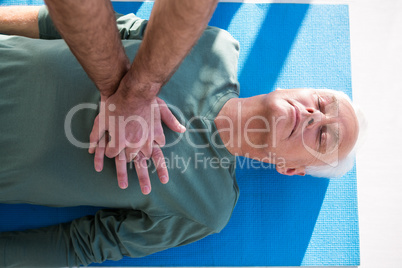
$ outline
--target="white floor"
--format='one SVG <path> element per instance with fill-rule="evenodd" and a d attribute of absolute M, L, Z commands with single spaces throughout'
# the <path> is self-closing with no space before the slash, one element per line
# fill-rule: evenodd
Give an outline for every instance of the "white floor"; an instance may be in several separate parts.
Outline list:
<path fill-rule="evenodd" d="M 399 169 L 402 165 L 402 16 L 402 0 L 355 0 L 350 3 L 351 36 L 352 56 L 352 83 L 355 101 L 363 108 L 369 121 L 369 126 L 367 138 L 357 157 L 359 215 L 360 229 L 361 255 L 361 268 L 402 267 L 402 174 Z"/>

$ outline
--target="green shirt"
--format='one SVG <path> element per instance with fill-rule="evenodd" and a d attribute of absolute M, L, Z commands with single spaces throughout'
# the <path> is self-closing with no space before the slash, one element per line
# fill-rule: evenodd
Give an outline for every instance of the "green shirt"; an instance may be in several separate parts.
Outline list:
<path fill-rule="evenodd" d="M 77 219 L 72 222 L 30 231 L 0 233 L 0 266 L 73 266 L 120 259 L 124 256 L 141 257 L 159 251 L 193 242 L 213 233 L 220 232 L 228 222 L 238 198 L 238 189 L 235 179 L 235 158 L 224 147 L 213 120 L 228 99 L 238 97 L 239 89 L 237 78 L 238 42 L 225 31 L 211 27 L 207 28 L 199 41 L 167 84 L 162 88 L 159 97 L 164 100 L 187 129 L 185 134 L 174 133 L 164 126 L 166 145 L 163 149 L 171 181 L 164 186 L 160 183 L 153 165 L 149 167 L 152 186 L 152 193 L 146 196 L 141 193 L 135 169 L 129 166 L 129 186 L 125 191 L 118 188 L 114 160 L 106 158 L 103 172 L 97 173 L 93 166 L 93 156 L 87 153 L 87 146 L 76 146 L 80 143 L 87 143 L 94 119 L 98 113 L 99 93 L 55 29 L 45 8 L 41 8 L 39 16 L 40 37 L 48 40 L 0 35 L 0 122 L 1 126 L 0 145 L 0 203 L 27 203 L 51 206 L 72 206 L 85 205 L 106 207 L 94 215 Z M 124 16 L 117 15 L 117 24 L 128 56 L 132 61 L 141 42 L 147 22 L 131 14 Z"/>

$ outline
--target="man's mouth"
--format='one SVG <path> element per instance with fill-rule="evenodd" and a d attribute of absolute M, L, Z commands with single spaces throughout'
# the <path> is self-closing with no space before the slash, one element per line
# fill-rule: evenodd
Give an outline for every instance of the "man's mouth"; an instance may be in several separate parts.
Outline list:
<path fill-rule="evenodd" d="M 295 105 L 293 103 L 289 102 L 289 104 L 293 107 L 294 113 L 294 117 L 293 115 L 294 121 L 294 125 L 292 130 L 289 136 L 289 139 L 296 130 L 300 121 L 300 112 L 299 108 Z"/>

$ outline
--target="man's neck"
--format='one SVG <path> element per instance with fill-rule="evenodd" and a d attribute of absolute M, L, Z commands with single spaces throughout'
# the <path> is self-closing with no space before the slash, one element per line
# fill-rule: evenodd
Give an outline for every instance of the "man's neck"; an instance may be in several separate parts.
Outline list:
<path fill-rule="evenodd" d="M 214 121 L 216 125 L 218 131 L 223 143 L 227 149 L 232 155 L 239 156 L 243 155 L 241 148 L 241 142 L 239 139 L 239 127 L 241 127 L 238 123 L 241 118 L 241 110 L 245 99 L 239 98 L 233 98 L 226 102 L 218 114 Z"/>
<path fill-rule="evenodd" d="M 235 156 L 245 156 L 251 158 L 256 158 L 261 157 L 262 150 L 254 148 L 250 144 L 261 138 L 261 134 L 255 133 L 246 133 L 245 129 L 245 125 L 248 120 L 254 116 L 266 116 L 264 113 L 266 110 L 263 99 L 266 95 L 261 95 L 248 98 L 235 98 L 231 99 L 224 105 L 214 121 L 218 130 L 220 136 L 228 151 Z"/>

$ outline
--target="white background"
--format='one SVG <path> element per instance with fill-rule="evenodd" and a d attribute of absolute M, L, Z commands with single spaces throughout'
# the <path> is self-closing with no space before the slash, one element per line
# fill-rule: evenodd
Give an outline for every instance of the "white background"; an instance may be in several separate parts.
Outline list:
<path fill-rule="evenodd" d="M 352 63 L 352 76 L 353 96 L 356 102 L 364 110 L 369 121 L 369 127 L 365 143 L 358 153 L 357 162 L 358 196 L 361 252 L 361 268 L 402 267 L 402 177 L 400 169 L 402 165 L 402 32 L 402 0 L 359 0 L 350 2 L 351 43 Z"/>

